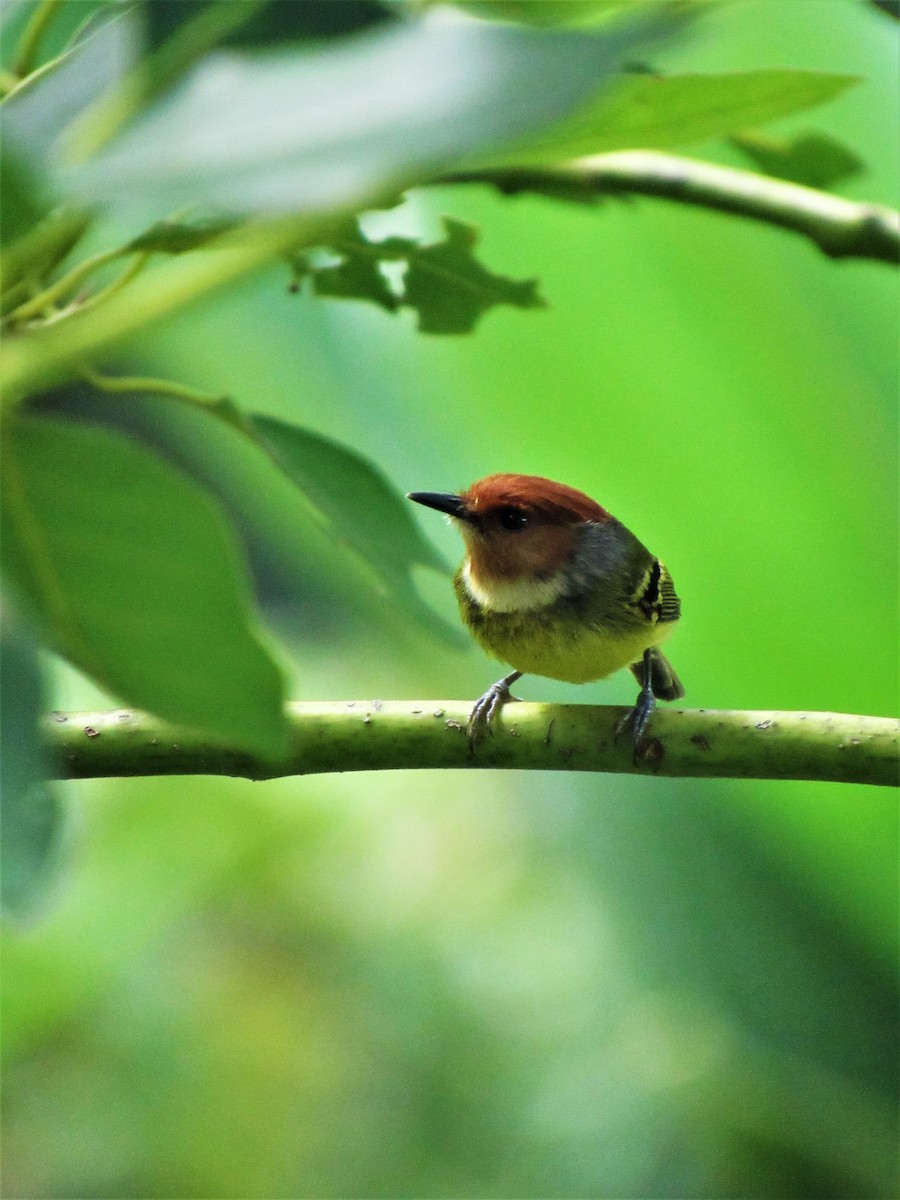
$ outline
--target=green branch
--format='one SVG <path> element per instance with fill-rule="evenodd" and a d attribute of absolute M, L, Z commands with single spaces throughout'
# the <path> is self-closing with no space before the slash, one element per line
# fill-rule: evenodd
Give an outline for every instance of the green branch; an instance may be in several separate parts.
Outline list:
<path fill-rule="evenodd" d="M 621 151 L 545 167 L 513 167 L 465 171 L 443 176 L 436 183 L 487 183 L 506 194 L 533 192 L 587 204 L 608 195 L 644 195 L 743 216 L 807 236 L 830 258 L 861 257 L 897 264 L 900 259 L 900 213 L 887 207 L 853 201 L 804 186 L 745 171 L 653 151 Z"/>
<path fill-rule="evenodd" d="M 634 762 L 629 744 L 614 742 L 614 731 L 626 710 L 618 707 L 566 706 L 525 703 L 509 704 L 497 722 L 494 736 L 484 739 L 470 757 L 464 732 L 469 706 L 458 701 L 400 702 L 360 701 L 288 705 L 292 748 L 282 760 L 269 761 L 217 745 L 190 729 L 165 724 L 150 715 L 125 711 L 56 713 L 45 722 L 46 743 L 57 777 L 78 778 L 166 775 L 223 775 L 258 779 L 360 770 L 440 768 L 487 768 L 611 772 L 686 777 L 822 780 L 888 785 L 898 783 L 898 722 L 889 718 L 826 713 L 660 710 L 653 716 L 650 736 L 643 738 Z"/>

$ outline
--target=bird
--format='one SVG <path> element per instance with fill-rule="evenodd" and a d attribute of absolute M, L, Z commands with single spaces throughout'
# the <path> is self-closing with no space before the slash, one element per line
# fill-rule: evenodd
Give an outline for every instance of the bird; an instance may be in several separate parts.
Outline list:
<path fill-rule="evenodd" d="M 630 726 L 635 755 L 657 700 L 672 701 L 684 696 L 683 685 L 660 648 L 680 619 L 681 605 L 668 569 L 624 525 L 584 492 L 540 476 L 502 473 L 486 476 L 459 493 L 410 492 L 407 499 L 445 514 L 463 537 L 467 555 L 452 580 L 464 625 L 487 653 L 514 669 L 487 689 L 471 709 L 467 730 L 470 752 L 485 730 L 492 735 L 495 716 L 512 697 L 510 687 L 526 673 L 577 684 L 602 679 L 627 666 L 641 685 L 635 705 L 617 725 L 615 738 Z"/>

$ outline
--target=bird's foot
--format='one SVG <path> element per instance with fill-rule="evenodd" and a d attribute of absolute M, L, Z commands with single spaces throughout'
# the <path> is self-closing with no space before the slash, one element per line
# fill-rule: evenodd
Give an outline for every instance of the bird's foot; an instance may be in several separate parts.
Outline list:
<path fill-rule="evenodd" d="M 629 710 L 617 724 L 614 736 L 614 741 L 618 741 L 621 735 L 630 729 L 633 748 L 636 756 L 637 747 L 643 735 L 650 718 L 655 707 L 655 698 L 651 695 L 648 702 L 642 692 L 633 708 Z"/>
<path fill-rule="evenodd" d="M 474 752 L 475 743 L 485 731 L 493 737 L 493 722 L 496 715 L 506 702 L 519 700 L 510 693 L 510 686 L 521 677 L 521 672 L 514 672 L 495 683 L 477 700 L 472 709 L 467 724 L 467 739 L 470 753 Z"/>
<path fill-rule="evenodd" d="M 645 671 L 645 679 L 634 705 L 617 724 L 614 735 L 614 742 L 618 742 L 619 737 L 630 728 L 632 745 L 633 760 L 636 765 L 638 758 L 637 749 L 655 707 L 656 699 L 652 690 L 649 651 L 644 657 Z"/>

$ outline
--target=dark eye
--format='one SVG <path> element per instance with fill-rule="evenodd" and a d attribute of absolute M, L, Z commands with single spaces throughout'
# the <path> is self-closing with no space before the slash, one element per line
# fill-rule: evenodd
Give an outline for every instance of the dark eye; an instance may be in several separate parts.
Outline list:
<path fill-rule="evenodd" d="M 524 528 L 528 522 L 528 518 L 526 513 L 522 509 L 513 507 L 508 507 L 500 510 L 498 514 L 498 519 L 501 526 L 505 529 L 511 531 L 518 531 Z"/>

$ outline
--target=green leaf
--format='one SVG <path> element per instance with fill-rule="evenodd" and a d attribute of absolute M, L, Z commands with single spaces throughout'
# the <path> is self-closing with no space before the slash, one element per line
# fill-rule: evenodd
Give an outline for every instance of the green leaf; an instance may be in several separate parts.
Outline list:
<path fill-rule="evenodd" d="M 155 99 L 174 83 L 198 60 L 244 26 L 268 4 L 269 0 L 203 0 L 199 3 L 181 0 L 174 5 L 149 1 L 141 4 L 143 55 L 117 89 L 107 91 L 87 113 L 86 118 L 75 127 L 68 146 L 76 162 L 90 156 Z"/>
<path fill-rule="evenodd" d="M 185 222 L 167 219 L 155 223 L 128 244 L 127 250 L 134 252 L 151 252 L 173 254 L 179 254 L 200 248 L 221 235 L 235 228 L 236 221 L 224 218 L 207 218 L 191 222 Z"/>
<path fill-rule="evenodd" d="M 34 164 L 19 152 L 13 151 L 5 142 L 0 145 L 0 210 L 4 216 L 0 225 L 2 310 L 4 314 L 30 296 L 35 285 L 65 259 L 86 231 L 89 221 L 86 213 L 73 211 L 60 206 L 51 209 L 44 182 Z"/>
<path fill-rule="evenodd" d="M 311 276 L 316 295 L 366 300 L 392 312 L 403 306 L 417 310 L 419 331 L 434 334 L 461 334 L 470 333 L 483 314 L 496 305 L 508 305 L 524 308 L 545 307 L 534 280 L 517 281 L 490 272 L 471 253 L 478 239 L 475 227 L 450 218 L 442 219 L 447 237 L 436 243 L 424 246 L 411 239 L 394 236 L 381 241 L 370 241 L 355 222 L 329 245 L 343 260 L 336 266 L 317 267 L 304 258 L 295 261 L 296 277 Z M 404 280 L 392 288 L 381 269 L 382 263 L 405 263 Z"/>
<path fill-rule="evenodd" d="M 400 302 L 381 270 L 377 243 L 369 243 L 356 227 L 336 248 L 343 260 L 335 265 L 321 267 L 307 266 L 304 272 L 311 276 L 314 291 L 316 295 L 334 298 L 367 300 L 390 312 L 396 311 Z"/>
<path fill-rule="evenodd" d="M 74 120 L 109 88 L 119 81 L 134 64 L 140 43 L 139 17 L 135 11 L 119 9 L 98 27 L 81 38 L 74 46 L 40 68 L 7 98 L 3 105 L 3 131 L 14 147 L 27 151 L 37 160 L 45 158 Z"/>
<path fill-rule="evenodd" d="M 4 4 L 0 7 L 0 27 L 5 37 L 10 35 L 12 31 L 9 28 L 13 23 L 21 20 L 29 0 L 5 0 Z M 4 62 L 6 57 L 4 54 Z"/>
<path fill-rule="evenodd" d="M 350 2 L 298 3 L 290 0 L 274 3 L 269 0 L 178 0 L 174 3 L 160 3 L 156 0 L 144 0 L 149 47 L 167 46 L 176 40 L 205 52 L 213 42 L 209 34 L 202 38 L 197 35 L 211 29 L 217 35 L 216 44 L 263 46 L 281 42 L 294 43 L 311 38 L 324 39 L 342 35 L 378 22 L 400 18 L 377 0 L 354 0 Z M 194 17 L 192 29 L 187 27 Z"/>
<path fill-rule="evenodd" d="M 293 424 L 255 413 L 250 419 L 253 430 L 276 463 L 301 490 L 335 538 L 349 546 L 389 588 L 408 576 L 411 566 L 421 565 L 444 572 L 445 565 L 429 542 L 423 538 L 406 502 L 379 469 L 368 459 L 336 441 Z"/>
<path fill-rule="evenodd" d="M 405 279 L 404 303 L 418 311 L 420 331 L 428 333 L 458 334 L 471 332 L 480 317 L 491 307 L 504 304 L 524 308 L 543 307 L 545 303 L 538 294 L 536 280 L 516 281 L 491 273 L 475 259 L 471 251 L 477 240 L 477 232 L 471 225 L 445 217 L 443 221 L 447 236 L 445 240 L 430 246 L 420 247 L 411 252 Z"/>
<path fill-rule="evenodd" d="M 26 161 L 23 155 L 15 153 L 3 140 L 0 144 L 0 203 L 3 219 L 0 225 L 0 244 L 5 252 L 12 244 L 28 233 L 47 212 L 49 207 L 40 178 L 31 164 Z"/>
<path fill-rule="evenodd" d="M 646 0 L 454 0 L 455 4 L 473 15 L 487 19 L 508 20 L 541 27 L 584 26 L 606 20 L 624 9 L 636 7 Z"/>
<path fill-rule="evenodd" d="M 33 915 L 44 899 L 55 878 L 64 826 L 64 813 L 57 793 L 47 782 L 33 784 L 17 794 L 4 788 L 2 799 L 2 843 L 0 857 L 0 895 L 3 914 L 22 919 Z"/>
<path fill-rule="evenodd" d="M 448 569 L 429 542 L 424 539 L 411 513 L 411 508 L 373 462 L 333 440 L 300 427 L 268 416 L 253 415 L 250 420 L 261 445 L 268 451 L 274 461 L 303 494 L 315 516 L 331 534 L 361 561 L 381 592 L 404 605 L 409 612 L 432 628 L 436 618 L 426 609 L 411 582 L 411 570 L 418 565 L 446 573 Z"/>
<path fill-rule="evenodd" d="M 817 132 L 810 132 L 783 139 L 771 137 L 755 131 L 745 131 L 730 138 L 731 144 L 744 153 L 758 169 L 769 175 L 814 188 L 827 189 L 839 182 L 864 171 L 865 163 L 850 149 L 828 135 Z"/>
<path fill-rule="evenodd" d="M 6 420 L 3 483 L 4 552 L 8 569 L 47 632 L 54 647 L 125 702 L 205 731 L 212 739 L 275 757 L 285 745 L 281 675 L 254 632 L 245 567 L 228 525 L 210 496 L 177 470 L 122 437 L 91 426 L 50 418 L 24 417 Z"/>
<path fill-rule="evenodd" d="M 57 796 L 44 781 L 48 773 L 41 741 L 39 723 L 42 713 L 42 688 L 35 644 L 7 606 L 3 611 L 0 645 L 3 667 L 0 677 L 0 705 L 3 717 L 0 733 L 3 769 L 0 791 L 0 896 L 4 913 L 21 918 L 32 913 L 45 894 L 47 886 L 52 880 L 63 823 L 62 810 Z"/>
<path fill-rule="evenodd" d="M 592 96 L 617 67 L 621 57 L 669 24 L 661 12 L 596 34 L 549 32 L 494 25 L 439 12 L 360 35 L 323 49 L 210 55 L 175 89 L 92 160 L 68 169 L 65 181 L 88 201 L 116 202 L 153 220 L 184 204 L 199 204 L 210 210 L 320 212 L 337 208 L 358 209 L 471 155 L 556 122 Z"/>
<path fill-rule="evenodd" d="M 86 232 L 89 222 L 87 214 L 57 209 L 3 251 L 2 260 L 2 290 L 5 298 L 16 284 L 42 279 L 65 259 Z"/>
<path fill-rule="evenodd" d="M 0 697 L 2 701 L 3 720 L 0 726 L 3 768 L 1 783 L 4 802 L 10 793 L 20 794 L 34 783 L 46 777 L 45 763 L 38 733 L 38 722 L 42 707 L 42 688 L 36 645 L 26 633 L 20 619 L 12 614 L 8 604 L 4 601 L 0 630 L 3 670 L 0 674 Z"/>
<path fill-rule="evenodd" d="M 543 164 L 620 149 L 663 148 L 716 139 L 811 107 L 838 96 L 859 81 L 857 77 L 796 69 L 771 69 L 721 74 L 689 74 L 660 76 L 643 73 L 624 76 L 593 103 L 551 130 L 489 160 L 491 164 Z"/>

